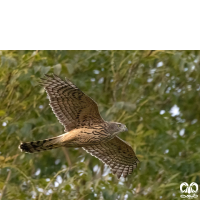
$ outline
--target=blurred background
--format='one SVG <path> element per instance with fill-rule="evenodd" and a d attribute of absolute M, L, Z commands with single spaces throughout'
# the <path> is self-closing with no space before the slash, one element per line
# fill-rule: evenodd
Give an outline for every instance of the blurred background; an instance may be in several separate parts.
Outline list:
<path fill-rule="evenodd" d="M 0 51 L 0 200 L 36 199 L 41 200 L 68 199 L 89 200 L 87 199 L 114 200 L 180 199 L 180 183 L 185 182 L 190 183 L 195 182 L 200 186 L 200 129 L 199 125 L 200 119 L 200 51 Z M 62 77 L 66 77 L 75 84 L 85 93 L 97 102 L 102 117 L 107 121 L 115 121 L 127 124 L 128 132 L 120 133 L 119 137 L 128 142 L 133 148 L 140 162 L 136 170 L 126 178 L 117 179 L 103 163 L 80 148 L 60 148 L 36 154 L 29 154 L 21 153 L 18 147 L 21 142 L 46 139 L 64 133 L 64 127 L 60 124 L 50 108 L 46 93 L 38 82 L 46 73 L 53 73 Z"/>

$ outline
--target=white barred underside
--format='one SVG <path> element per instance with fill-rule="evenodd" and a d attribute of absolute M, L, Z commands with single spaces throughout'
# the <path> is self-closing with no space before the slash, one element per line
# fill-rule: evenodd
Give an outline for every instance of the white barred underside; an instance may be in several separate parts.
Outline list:
<path fill-rule="evenodd" d="M 102 161 L 106 164 L 112 169 L 112 173 L 117 175 L 118 179 L 119 178 L 123 175 L 123 177 L 127 177 L 127 175 L 132 173 L 133 171 L 137 166 L 137 162 L 139 162 L 132 148 L 125 142 L 118 137 L 115 137 L 115 138 L 106 143 L 101 143 L 99 144 L 86 147 L 82 148 L 92 155 L 96 157 Z"/>

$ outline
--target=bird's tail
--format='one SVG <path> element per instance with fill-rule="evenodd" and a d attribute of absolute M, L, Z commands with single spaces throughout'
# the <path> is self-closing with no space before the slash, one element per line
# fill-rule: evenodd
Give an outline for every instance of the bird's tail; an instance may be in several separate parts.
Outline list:
<path fill-rule="evenodd" d="M 21 143 L 19 146 L 19 149 L 23 152 L 34 153 L 38 152 L 52 149 L 57 148 L 63 146 L 63 143 L 61 142 L 61 138 L 62 137 L 59 136 L 55 137 L 48 139 L 36 141 L 30 142 Z"/>

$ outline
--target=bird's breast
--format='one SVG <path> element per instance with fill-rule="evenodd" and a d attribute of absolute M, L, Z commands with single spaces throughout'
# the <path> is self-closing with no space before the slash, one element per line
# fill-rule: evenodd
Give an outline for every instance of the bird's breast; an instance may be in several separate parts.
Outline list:
<path fill-rule="evenodd" d="M 78 144 L 83 145 L 81 144 L 88 145 L 97 144 L 104 141 L 108 141 L 113 138 L 112 134 L 110 134 L 105 130 L 101 127 L 99 128 L 93 127 L 95 128 L 90 128 L 82 127 L 84 128 L 75 129 L 67 133 L 66 134 L 66 139 L 77 143 Z"/>

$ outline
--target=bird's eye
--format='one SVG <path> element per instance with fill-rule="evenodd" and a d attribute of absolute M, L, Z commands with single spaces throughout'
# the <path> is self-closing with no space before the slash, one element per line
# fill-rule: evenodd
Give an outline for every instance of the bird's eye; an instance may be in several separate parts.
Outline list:
<path fill-rule="evenodd" d="M 121 127 L 121 124 L 118 124 L 118 127 Z"/>

